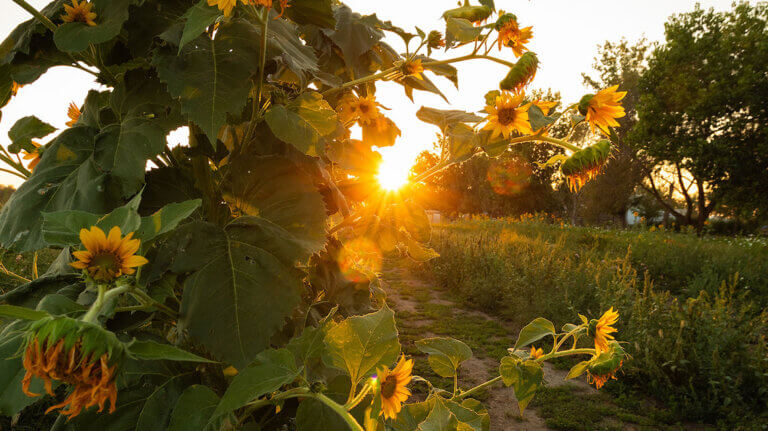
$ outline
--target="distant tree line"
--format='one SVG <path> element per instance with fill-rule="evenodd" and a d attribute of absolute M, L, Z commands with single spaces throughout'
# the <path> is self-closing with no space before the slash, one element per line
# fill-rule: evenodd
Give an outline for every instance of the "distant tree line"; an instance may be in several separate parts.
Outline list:
<path fill-rule="evenodd" d="M 608 42 L 598 48 L 593 75 L 583 74 L 584 83 L 596 90 L 617 84 L 628 94 L 623 101 L 627 116 L 619 120 L 612 159 L 605 168 L 606 174 L 590 182 L 577 193 L 570 193 L 555 167 L 539 169 L 535 163 L 542 163 L 558 151 L 521 145 L 495 159 L 477 156 L 444 172 L 422 187 L 421 197 L 423 205 L 449 213 L 485 213 L 496 216 L 548 211 L 577 223 L 596 224 L 623 224 L 628 210 L 635 209 L 645 216 L 660 215 L 669 224 L 696 227 L 700 232 L 709 216 L 716 214 L 756 227 L 768 223 L 768 28 L 768 3 L 738 3 L 730 11 L 718 12 L 697 7 L 692 12 L 672 16 L 665 26 L 665 41 L 651 44 L 647 40 Z M 433 155 L 424 152 L 417 161 L 413 172 L 420 172 L 437 162 Z M 577 131 L 583 143 L 594 140 L 587 130 Z M 559 94 L 536 94 L 559 101 Z"/>

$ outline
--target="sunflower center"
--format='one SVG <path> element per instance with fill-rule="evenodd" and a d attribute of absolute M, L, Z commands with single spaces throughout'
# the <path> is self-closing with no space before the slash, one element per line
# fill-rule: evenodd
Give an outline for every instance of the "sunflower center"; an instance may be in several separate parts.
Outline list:
<path fill-rule="evenodd" d="M 506 126 L 514 122 L 516 114 L 515 109 L 506 107 L 507 108 L 502 108 L 498 110 L 497 114 L 499 123 Z"/>
<path fill-rule="evenodd" d="M 71 19 L 72 17 L 73 22 L 78 22 L 87 23 L 88 21 L 87 17 L 87 13 L 84 9 L 80 8 L 76 8 L 78 9 L 73 10 L 71 14 Z"/>
<path fill-rule="evenodd" d="M 366 104 L 360 104 L 358 108 L 363 114 L 366 114 L 370 111 L 370 107 Z"/>
<path fill-rule="evenodd" d="M 393 375 L 390 375 L 382 382 L 381 387 L 381 393 L 383 397 L 387 399 L 391 398 L 394 394 L 397 387 L 397 377 Z"/>
<path fill-rule="evenodd" d="M 98 267 L 104 270 L 115 270 L 119 269 L 120 265 L 119 259 L 114 254 L 110 253 L 102 253 L 94 256 L 90 265 Z"/>

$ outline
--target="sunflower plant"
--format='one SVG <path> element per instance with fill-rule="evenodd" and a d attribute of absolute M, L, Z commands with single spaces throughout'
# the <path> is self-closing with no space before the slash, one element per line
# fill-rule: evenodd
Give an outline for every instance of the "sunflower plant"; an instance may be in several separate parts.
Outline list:
<path fill-rule="evenodd" d="M 442 388 L 413 373 L 414 359 L 402 355 L 395 317 L 377 277 L 384 256 L 394 254 L 421 262 L 434 258 L 427 214 L 413 201 L 412 186 L 481 152 L 495 157 L 522 141 L 559 146 L 568 152 L 553 159 L 574 189 L 597 174 L 610 157 L 612 129 L 623 114 L 618 88 L 606 89 L 558 111 L 556 103 L 525 94 L 539 66 L 538 56 L 527 47 L 535 33 L 512 13 L 496 11 L 492 0 L 464 4 L 443 13 L 446 28 L 409 31 L 331 0 L 56 0 L 39 11 L 23 0 L 12 0 L 33 16 L 16 28 L 0 46 L 0 106 L 4 106 L 53 66 L 73 67 L 92 75 L 101 86 L 67 109 L 69 120 L 61 132 L 32 114 L 11 126 L 8 145 L 0 148 L 4 170 L 25 180 L 0 211 L 0 245 L 17 251 L 60 250 L 57 260 L 43 272 L 34 267 L 35 279 L 0 295 L 0 415 L 16 415 L 35 402 L 57 418 L 53 429 L 157 429 L 180 430 L 259 429 L 344 430 L 489 429 L 488 413 L 473 396 L 496 383 L 513 387 L 521 412 L 543 383 L 543 362 L 564 356 L 584 355 L 568 377 L 584 374 L 598 387 L 614 376 L 627 355 L 614 337 L 617 312 L 557 328 L 541 317 L 522 329 L 515 345 L 500 359 L 498 376 L 473 388 L 464 387 L 459 377 L 461 364 L 473 355 L 469 346 L 446 336 L 415 341 L 437 375 L 453 380 L 453 388 Z M 393 145 L 402 132 L 376 98 L 377 82 L 395 81 L 410 98 L 415 90 L 443 95 L 433 78 L 458 83 L 458 62 L 492 61 L 510 69 L 478 102 L 487 106 L 479 113 L 421 107 L 418 118 L 439 128 L 440 162 L 397 192 L 386 192 L 378 183 L 379 148 Z M 567 141 L 575 126 L 588 123 L 605 138 L 583 149 Z M 166 135 L 184 126 L 189 138 L 179 146 L 168 146 Z M 399 52 L 383 40 L 387 32 L 401 37 L 406 52 Z M 550 136 L 554 124 L 565 124 L 565 136 Z M 427 396 L 418 402 L 410 395 L 418 384 Z M 362 129 L 362 139 L 350 138 L 353 125 Z"/>

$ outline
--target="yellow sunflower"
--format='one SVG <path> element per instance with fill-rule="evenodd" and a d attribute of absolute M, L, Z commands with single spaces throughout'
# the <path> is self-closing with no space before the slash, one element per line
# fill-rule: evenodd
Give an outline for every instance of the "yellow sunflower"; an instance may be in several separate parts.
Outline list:
<path fill-rule="evenodd" d="M 370 95 L 358 98 L 355 102 L 356 111 L 360 125 L 366 125 L 377 120 L 380 115 L 380 112 L 374 95 Z"/>
<path fill-rule="evenodd" d="M 619 102 L 626 96 L 626 92 L 618 91 L 618 85 L 601 90 L 593 95 L 590 94 L 583 97 L 579 104 L 579 110 L 581 114 L 585 116 L 590 125 L 592 132 L 597 127 L 606 135 L 610 135 L 610 127 L 619 127 L 619 123 L 615 119 L 624 117 L 626 114 L 624 109 Z"/>
<path fill-rule="evenodd" d="M 496 97 L 494 104 L 486 106 L 485 110 L 488 114 L 486 119 L 487 123 L 483 130 L 493 130 L 491 140 L 502 134 L 505 138 L 509 138 L 512 133 L 516 131 L 522 134 L 531 134 L 532 132 L 529 122 L 528 111 L 529 104 L 521 106 L 525 95 L 522 93 L 513 94 L 505 91 Z"/>
<path fill-rule="evenodd" d="M 596 389 L 600 389 L 607 381 L 611 379 L 616 380 L 615 373 L 618 370 L 614 370 L 604 374 L 594 374 L 587 370 L 587 380 L 589 384 L 594 384 Z"/>
<path fill-rule="evenodd" d="M 233 8 L 237 5 L 237 0 L 207 0 L 208 6 L 217 6 L 220 11 L 222 11 L 225 16 L 231 15 Z"/>
<path fill-rule="evenodd" d="M 64 4 L 65 13 L 61 15 L 62 21 L 66 23 L 79 22 L 87 24 L 89 26 L 97 26 L 95 19 L 98 15 L 92 11 L 93 4 L 88 2 L 85 0 L 78 2 L 78 0 L 72 0 L 72 6 Z"/>
<path fill-rule="evenodd" d="M 422 74 L 424 70 L 421 59 L 417 59 L 404 64 L 404 74 L 407 76 L 412 76 L 420 80 L 423 80 Z"/>
<path fill-rule="evenodd" d="M 69 127 L 73 127 L 77 122 L 81 116 L 81 112 L 78 106 L 74 103 L 70 103 L 67 114 L 70 119 L 66 124 Z"/>
<path fill-rule="evenodd" d="M 33 172 L 36 167 L 41 159 L 41 145 L 36 142 L 32 141 L 30 142 L 35 146 L 35 150 L 31 152 L 27 152 L 26 150 L 22 150 L 24 160 L 29 160 L 28 169 Z"/>
<path fill-rule="evenodd" d="M 108 236 L 98 227 L 92 226 L 90 230 L 81 228 L 80 239 L 86 250 L 72 252 L 77 261 L 69 264 L 75 268 L 87 270 L 91 277 L 98 281 L 110 281 L 124 274 L 133 274 L 136 268 L 149 262 L 142 256 L 135 255 L 140 245 L 140 240 L 132 238 L 133 232 L 129 233 L 123 238 L 120 228 L 116 226 L 111 229 Z"/>
<path fill-rule="evenodd" d="M 522 28 L 520 28 L 518 22 L 514 19 L 510 19 L 502 25 L 498 31 L 498 47 L 500 51 L 504 45 L 512 49 L 516 57 L 521 57 L 523 53 L 529 50 L 525 44 L 528 44 L 533 36 L 531 26 Z"/>
<path fill-rule="evenodd" d="M 598 355 L 602 352 L 608 351 L 609 347 L 609 340 L 613 340 L 615 338 L 609 334 L 616 332 L 615 328 L 611 326 L 616 323 L 619 317 L 619 313 L 611 308 L 602 315 L 599 319 L 590 321 L 588 329 L 588 333 L 594 339 L 595 347 L 595 354 Z"/>
<path fill-rule="evenodd" d="M 539 348 L 538 349 L 534 346 L 531 346 L 531 350 L 530 357 L 534 359 L 537 359 L 543 356 L 544 354 L 543 350 Z"/>
<path fill-rule="evenodd" d="M 410 382 L 412 378 L 413 359 L 406 360 L 402 355 L 395 368 L 390 371 L 386 366 L 378 370 L 378 377 L 380 381 L 380 392 L 382 404 L 382 412 L 386 418 L 395 419 L 402 408 L 402 403 L 408 399 L 411 394 L 410 390 L 406 387 Z"/>

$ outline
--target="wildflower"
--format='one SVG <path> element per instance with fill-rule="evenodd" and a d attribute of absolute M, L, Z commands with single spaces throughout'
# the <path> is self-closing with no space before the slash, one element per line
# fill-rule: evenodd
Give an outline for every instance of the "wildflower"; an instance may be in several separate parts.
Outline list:
<path fill-rule="evenodd" d="M 515 92 L 519 92 L 534 80 L 539 64 L 537 55 L 533 52 L 525 52 L 518 60 L 505 77 L 500 83 L 499 85 L 502 90 L 510 90 Z"/>
<path fill-rule="evenodd" d="M 609 334 L 616 332 L 615 328 L 611 326 L 617 322 L 619 315 L 612 307 L 607 311 L 598 319 L 593 319 L 589 322 L 588 331 L 588 335 L 594 339 L 596 355 L 609 350 L 609 340 L 613 340 L 615 338 Z"/>
<path fill-rule="evenodd" d="M 358 98 L 355 97 L 349 94 L 345 94 L 340 100 L 337 106 L 336 110 L 339 120 L 343 123 L 347 123 L 356 120 L 358 116 Z"/>
<path fill-rule="evenodd" d="M 516 94 L 512 94 L 508 92 L 503 92 L 496 97 L 493 105 L 486 106 L 485 111 L 489 114 L 486 119 L 487 123 L 483 129 L 493 131 L 491 139 L 495 138 L 501 134 L 505 138 L 509 138 L 512 132 L 516 131 L 522 134 L 528 134 L 532 133 L 527 112 L 529 105 L 520 106 L 524 98 L 524 94 L 520 93 Z"/>
<path fill-rule="evenodd" d="M 80 229 L 80 239 L 86 250 L 72 252 L 77 261 L 69 264 L 75 268 L 86 270 L 92 278 L 98 281 L 110 281 L 125 274 L 129 275 L 135 273 L 135 267 L 141 266 L 149 262 L 145 258 L 134 254 L 139 249 L 140 240 L 132 238 L 133 232 L 129 233 L 124 237 L 122 237 L 120 228 L 116 226 L 111 229 L 107 237 L 99 227 L 93 226 L 89 229 Z"/>
<path fill-rule="evenodd" d="M 594 384 L 597 389 L 600 389 L 608 380 L 615 379 L 616 372 L 620 369 L 627 355 L 617 342 L 612 341 L 608 350 L 594 356 L 589 362 L 587 366 L 587 379 L 589 384 Z"/>
<path fill-rule="evenodd" d="M 23 154 L 23 160 L 29 160 L 28 169 L 33 172 L 36 167 L 41 159 L 43 149 L 41 145 L 34 141 L 30 141 L 35 148 L 36 149 L 28 153 L 26 150 L 22 150 Z"/>
<path fill-rule="evenodd" d="M 231 15 L 233 8 L 237 5 L 237 0 L 207 0 L 208 6 L 217 6 L 220 11 L 222 11 L 225 16 Z"/>
<path fill-rule="evenodd" d="M 530 26 L 521 29 L 514 14 L 506 13 L 500 10 L 500 17 L 497 21 L 495 27 L 498 32 L 498 47 L 500 51 L 504 45 L 511 48 L 516 57 L 521 57 L 528 49 L 526 45 L 532 37 L 532 27 Z"/>
<path fill-rule="evenodd" d="M 81 115 L 81 111 L 75 103 L 70 103 L 67 114 L 70 119 L 66 124 L 68 127 L 72 127 L 76 124 L 79 119 Z"/>
<path fill-rule="evenodd" d="M 610 141 L 601 139 L 598 143 L 575 152 L 567 159 L 563 163 L 560 168 L 561 172 L 565 177 L 571 191 L 576 192 L 590 180 L 598 175 L 607 162 L 610 155 L 611 149 Z"/>
<path fill-rule="evenodd" d="M 36 397 L 40 395 L 28 390 L 33 376 L 43 380 L 46 392 L 53 397 L 52 381 L 56 380 L 72 386 L 72 392 L 60 403 L 49 407 L 45 413 L 57 410 L 62 414 L 71 418 L 77 416 L 82 410 L 98 405 L 101 413 L 108 400 L 110 404 L 109 413 L 115 412 L 117 393 L 115 381 L 118 368 L 125 351 L 121 342 L 111 333 L 94 324 L 76 320 L 66 317 L 52 317 L 36 321 L 28 332 L 22 364 L 26 371 L 22 381 L 22 390 L 27 396 Z"/>
<path fill-rule="evenodd" d="M 97 26 L 95 19 L 98 15 L 92 11 L 93 4 L 88 2 L 85 0 L 78 2 L 78 0 L 72 0 L 72 6 L 66 4 L 64 5 L 65 13 L 61 15 L 61 19 L 66 23 L 79 22 L 87 24 L 89 26 Z"/>
<path fill-rule="evenodd" d="M 579 103 L 578 108 L 580 113 L 585 116 L 590 125 L 591 130 L 594 132 L 595 126 L 607 136 L 610 134 L 610 127 L 619 127 L 619 123 L 615 119 L 625 117 L 625 111 L 619 102 L 626 96 L 626 92 L 617 91 L 619 85 L 615 85 L 606 89 L 601 90 L 596 94 L 589 94 L 584 96 Z"/>
<path fill-rule="evenodd" d="M 365 125 L 377 120 L 380 115 L 379 106 L 375 99 L 375 95 L 370 95 L 358 98 L 355 102 L 356 110 L 360 125 Z"/>
<path fill-rule="evenodd" d="M 544 355 L 544 354 L 543 350 L 534 346 L 531 346 L 531 350 L 530 357 L 534 359 L 538 359 Z"/>
<path fill-rule="evenodd" d="M 412 378 L 413 359 L 406 360 L 403 355 L 398 362 L 395 368 L 390 371 L 386 366 L 378 371 L 378 377 L 380 381 L 380 393 L 382 404 L 382 412 L 386 418 L 395 419 L 402 408 L 402 403 L 408 399 L 411 394 L 410 390 L 406 387 L 410 382 Z"/>
<path fill-rule="evenodd" d="M 407 76 L 412 76 L 420 80 L 423 80 L 422 73 L 424 69 L 422 65 L 421 59 L 418 59 L 405 63 L 403 67 L 403 74 Z"/>

